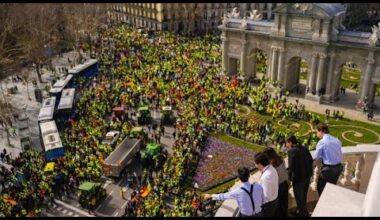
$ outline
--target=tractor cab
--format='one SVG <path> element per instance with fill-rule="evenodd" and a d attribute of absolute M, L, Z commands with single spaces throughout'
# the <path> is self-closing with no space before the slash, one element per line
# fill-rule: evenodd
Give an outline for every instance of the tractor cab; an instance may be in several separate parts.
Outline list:
<path fill-rule="evenodd" d="M 153 166 L 152 167 L 157 169 L 156 164 L 158 165 L 161 164 L 156 162 L 160 161 L 162 158 L 163 160 L 164 155 L 167 154 L 166 150 L 164 149 L 162 145 L 155 143 L 151 143 L 147 145 L 142 154 L 142 163 L 143 167 Z"/>
<path fill-rule="evenodd" d="M 161 116 L 161 124 L 170 125 L 172 125 L 175 121 L 174 112 L 173 114 L 172 107 L 170 106 L 164 106 L 162 107 Z"/>
<path fill-rule="evenodd" d="M 45 165 L 44 172 L 46 174 L 52 174 L 54 172 L 55 166 L 55 162 L 49 162 Z"/>
<path fill-rule="evenodd" d="M 113 108 L 112 119 L 113 120 L 115 120 L 117 118 L 119 120 L 124 121 L 127 116 L 126 111 L 126 110 L 125 106 L 121 106 Z"/>
<path fill-rule="evenodd" d="M 83 182 L 79 187 L 80 192 L 79 201 L 80 205 L 84 208 L 86 208 L 95 207 L 106 195 L 106 189 L 103 188 L 101 183 L 87 182 Z"/>
<path fill-rule="evenodd" d="M 144 130 L 143 127 L 139 126 L 132 128 L 131 132 L 130 133 L 130 138 L 132 138 L 141 139 L 142 141 L 143 146 L 144 146 L 147 139 L 148 139 L 148 135 L 147 134 Z"/>
<path fill-rule="evenodd" d="M 138 122 L 138 124 L 142 125 L 147 124 L 149 124 L 151 120 L 151 116 L 150 111 L 148 107 L 149 106 L 142 106 L 138 108 L 137 118 Z"/>

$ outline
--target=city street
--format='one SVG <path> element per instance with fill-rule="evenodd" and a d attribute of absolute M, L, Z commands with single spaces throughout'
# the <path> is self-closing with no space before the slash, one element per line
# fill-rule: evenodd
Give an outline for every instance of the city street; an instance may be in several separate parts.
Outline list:
<path fill-rule="evenodd" d="M 114 217 L 121 217 L 124 213 L 128 202 L 124 199 L 129 199 L 130 195 L 134 190 L 128 187 L 128 176 L 124 176 L 119 179 L 115 179 L 107 178 L 103 186 L 107 191 L 107 196 L 95 210 L 95 216 Z M 169 154 L 172 154 L 172 147 L 174 144 L 174 142 L 172 134 L 174 130 L 173 126 L 165 126 L 165 135 L 161 139 L 161 143 L 165 148 Z M 131 175 L 135 172 L 137 176 L 141 176 L 143 173 L 143 169 L 141 165 L 140 161 L 134 159 L 130 163 L 126 168 L 128 175 Z M 151 124 L 160 124 L 160 112 L 155 110 L 151 110 L 152 122 Z M 149 132 L 147 125 L 143 128 L 148 134 L 151 138 L 153 131 Z M 122 199 L 121 190 L 124 186 L 128 189 L 124 193 L 124 197 Z M 132 119 L 137 122 L 137 120 L 134 116 Z M 136 183 L 136 180 L 134 177 L 130 177 L 133 178 Z M 174 116 L 176 113 L 174 110 Z M 153 172 L 153 177 L 155 174 Z"/>

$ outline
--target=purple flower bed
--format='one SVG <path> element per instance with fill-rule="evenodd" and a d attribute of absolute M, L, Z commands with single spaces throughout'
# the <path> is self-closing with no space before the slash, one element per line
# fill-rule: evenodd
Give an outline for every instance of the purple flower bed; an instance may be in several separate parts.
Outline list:
<path fill-rule="evenodd" d="M 203 151 L 200 159 L 198 165 L 195 176 L 193 178 L 193 184 L 197 182 L 199 190 L 205 191 L 213 187 L 229 180 L 237 176 L 237 169 L 241 166 L 246 166 L 251 170 L 255 168 L 254 163 L 254 156 L 256 152 L 252 150 L 242 147 L 231 144 L 220 140 L 214 137 L 208 137 Z M 207 157 L 212 154 L 212 158 Z"/>

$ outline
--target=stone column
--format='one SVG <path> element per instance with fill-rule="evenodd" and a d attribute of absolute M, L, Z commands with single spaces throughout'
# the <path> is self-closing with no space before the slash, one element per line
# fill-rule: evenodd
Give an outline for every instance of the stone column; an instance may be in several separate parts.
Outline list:
<path fill-rule="evenodd" d="M 330 54 L 330 59 L 328 72 L 326 85 L 326 95 L 332 97 L 333 97 L 332 90 L 334 75 L 333 71 L 334 69 L 334 63 L 335 53 L 331 53 L 333 54 Z"/>
<path fill-rule="evenodd" d="M 271 71 L 271 75 L 272 81 L 276 81 L 277 79 L 277 69 L 278 57 L 278 53 L 277 48 L 273 47 L 275 48 L 272 48 L 272 54 Z"/>
<path fill-rule="evenodd" d="M 284 85 L 284 73 L 285 75 L 284 68 L 284 63 L 285 57 L 284 52 L 285 54 L 285 49 L 283 48 L 279 48 L 280 53 L 279 54 L 279 62 L 277 74 L 277 80 L 278 80 L 280 84 Z"/>
<path fill-rule="evenodd" d="M 240 10 L 240 14 L 244 17 L 246 15 L 247 9 L 247 3 L 241 3 L 240 6 L 241 6 Z"/>
<path fill-rule="evenodd" d="M 321 54 L 319 60 L 318 72 L 317 81 L 317 83 L 316 90 L 318 94 L 318 92 L 322 87 L 324 77 L 325 69 L 325 62 L 326 56 L 325 54 Z"/>
<path fill-rule="evenodd" d="M 368 61 L 364 77 L 362 83 L 361 81 L 362 90 L 360 95 L 360 99 L 363 100 L 365 96 L 368 96 L 369 89 L 370 83 L 372 76 L 374 68 L 374 65 L 375 61 L 373 57 L 375 52 L 371 51 L 368 58 L 367 59 Z"/>
<path fill-rule="evenodd" d="M 225 31 L 223 31 L 221 39 L 222 39 L 222 70 L 223 72 L 227 72 L 228 68 L 228 41 Z"/>
<path fill-rule="evenodd" d="M 247 74 L 247 55 L 246 51 L 247 49 L 246 44 L 247 46 L 247 42 L 246 40 L 242 40 L 241 43 L 241 47 L 240 64 L 240 71 L 245 72 L 243 73 Z"/>
<path fill-rule="evenodd" d="M 271 20 L 272 10 L 272 3 L 267 3 L 267 20 Z"/>
<path fill-rule="evenodd" d="M 278 35 L 279 34 L 280 20 L 279 16 L 281 15 L 275 15 L 274 22 L 273 27 L 272 25 L 271 31 L 274 35 Z"/>
<path fill-rule="evenodd" d="M 281 15 L 280 22 L 280 27 L 279 34 L 280 36 L 284 36 L 285 38 L 286 32 L 285 34 L 285 29 L 287 20 L 287 16 L 285 15 Z"/>
<path fill-rule="evenodd" d="M 373 107 L 374 101 L 375 101 L 376 93 L 376 85 L 371 83 L 369 86 L 368 98 L 369 106 L 369 107 Z"/>
<path fill-rule="evenodd" d="M 309 92 L 311 93 L 311 92 L 316 90 L 316 75 L 318 58 L 318 54 L 314 53 L 316 54 L 313 54 L 312 62 L 310 72 L 310 74 L 308 86 L 310 88 Z"/>
<path fill-rule="evenodd" d="M 322 19 L 322 30 L 321 39 L 324 41 L 329 41 L 329 39 L 330 41 L 328 32 L 329 28 L 329 21 L 324 19 L 323 21 Z"/>

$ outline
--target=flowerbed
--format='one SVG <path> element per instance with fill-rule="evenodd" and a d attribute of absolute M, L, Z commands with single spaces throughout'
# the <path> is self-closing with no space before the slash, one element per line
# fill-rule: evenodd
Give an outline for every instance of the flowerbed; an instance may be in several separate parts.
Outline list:
<path fill-rule="evenodd" d="M 241 166 L 245 166 L 252 170 L 255 168 L 254 163 L 254 156 L 256 152 L 252 150 L 229 143 L 225 142 L 214 137 L 208 137 L 197 168 L 196 173 L 193 179 L 193 184 L 197 183 L 198 187 L 201 191 L 205 191 L 215 186 L 237 177 L 237 169 Z M 209 155 L 213 155 L 210 159 Z"/>

